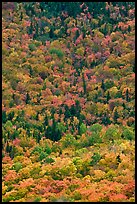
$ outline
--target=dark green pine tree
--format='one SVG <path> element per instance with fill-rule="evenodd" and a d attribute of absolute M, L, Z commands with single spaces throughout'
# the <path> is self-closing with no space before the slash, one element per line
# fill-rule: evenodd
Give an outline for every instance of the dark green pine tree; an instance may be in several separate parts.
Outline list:
<path fill-rule="evenodd" d="M 86 83 L 84 75 L 84 73 L 82 73 L 83 86 L 84 94 L 88 93 L 87 92 L 86 89 Z"/>
<path fill-rule="evenodd" d="M 86 30 L 83 30 L 83 40 L 86 36 Z"/>
<path fill-rule="evenodd" d="M 124 102 L 122 105 L 125 110 L 126 106 Z"/>
<path fill-rule="evenodd" d="M 35 26 L 35 31 L 34 38 L 36 39 L 39 35 L 39 30 L 38 23 L 36 23 Z"/>
<path fill-rule="evenodd" d="M 14 92 L 12 96 L 13 100 L 15 100 L 15 94 Z"/>
<path fill-rule="evenodd" d="M 50 126 L 48 126 L 45 132 L 46 138 L 53 140 L 52 139 L 52 127 Z"/>
<path fill-rule="evenodd" d="M 54 38 L 54 35 L 53 28 L 51 28 L 49 33 L 49 37 L 52 38 Z"/>
<path fill-rule="evenodd" d="M 76 117 L 79 119 L 81 111 L 81 108 L 80 103 L 77 99 L 76 102 Z"/>
<path fill-rule="evenodd" d="M 11 148 L 9 154 L 9 155 L 11 158 L 12 160 L 14 158 L 16 150 L 16 147 L 12 146 L 14 147 L 10 146 Z"/>
<path fill-rule="evenodd" d="M 66 104 L 65 106 L 65 114 L 64 112 L 65 116 L 65 120 L 66 119 L 71 117 L 71 114 L 68 106 Z"/>
<path fill-rule="evenodd" d="M 131 27 L 132 26 L 128 25 L 128 30 L 129 34 L 131 31 Z"/>
<path fill-rule="evenodd" d="M 75 116 L 76 114 L 76 108 L 73 104 L 70 109 L 71 116 Z"/>
<path fill-rule="evenodd" d="M 48 124 L 48 116 L 46 114 L 44 121 L 44 126 L 48 126 L 49 122 Z"/>
<path fill-rule="evenodd" d="M 103 35 L 107 35 L 108 31 L 107 28 L 107 24 L 105 24 L 103 33 L 105 34 Z M 108 13 L 108 15 L 109 15 L 109 14 Z"/>
<path fill-rule="evenodd" d="M 10 151 L 10 146 L 8 141 L 7 140 L 6 148 L 6 152 L 9 153 Z"/>
<path fill-rule="evenodd" d="M 41 135 L 40 132 L 39 132 L 36 138 L 36 142 L 39 143 L 41 139 Z"/>
<path fill-rule="evenodd" d="M 58 140 L 57 136 L 58 138 L 57 131 L 56 127 L 57 129 L 56 124 L 55 118 L 53 118 L 52 129 L 52 135 L 51 140 L 56 141 Z"/>
<path fill-rule="evenodd" d="M 95 60 L 93 60 L 90 65 L 90 68 L 94 68 L 96 65 L 96 64 Z"/>
<path fill-rule="evenodd" d="M 36 115 L 35 120 L 38 121 L 39 119 L 39 112 L 37 112 Z"/>
<path fill-rule="evenodd" d="M 6 111 L 2 111 L 2 123 L 6 123 L 7 120 Z"/>
<path fill-rule="evenodd" d="M 41 91 L 38 95 L 37 93 L 37 103 L 40 104 L 40 103 L 41 97 L 40 99 L 41 95 Z"/>
<path fill-rule="evenodd" d="M 29 19 L 31 19 L 31 23 L 29 27 L 28 34 L 30 34 L 30 36 L 33 32 L 33 31 L 32 18 Z"/>
<path fill-rule="evenodd" d="M 29 104 L 31 99 L 29 93 L 27 91 L 26 98 L 26 104 Z"/>
<path fill-rule="evenodd" d="M 33 70 L 31 66 L 29 68 L 30 76 L 33 76 Z"/>
<path fill-rule="evenodd" d="M 19 137 L 19 131 L 16 130 L 10 135 L 10 139 L 13 140 L 14 140 L 14 139 Z"/>
<path fill-rule="evenodd" d="M 23 12 L 21 12 L 20 17 L 21 22 L 23 18 Z"/>
<path fill-rule="evenodd" d="M 73 37 L 74 43 L 75 43 L 80 34 L 78 29 L 77 31 L 76 29 L 76 32 L 74 38 Z"/>
<path fill-rule="evenodd" d="M 117 108 L 114 112 L 114 114 L 113 119 L 116 124 L 117 122 L 118 117 L 119 119 L 119 113 L 118 115 Z"/>
<path fill-rule="evenodd" d="M 50 113 L 51 111 L 51 117 L 53 120 L 54 116 L 54 115 L 56 111 L 54 106 L 52 107 Z"/>
<path fill-rule="evenodd" d="M 129 96 L 129 92 L 127 88 L 126 93 L 126 100 L 128 103 L 130 99 Z"/>
<path fill-rule="evenodd" d="M 107 113 L 103 113 L 105 114 L 102 116 L 102 124 L 107 125 L 111 124 L 111 121 Z"/>
<path fill-rule="evenodd" d="M 101 87 L 105 92 L 105 86 L 104 79 L 102 79 Z"/>
<path fill-rule="evenodd" d="M 121 159 L 119 154 L 116 158 L 118 164 L 121 163 Z"/>
<path fill-rule="evenodd" d="M 61 106 L 59 110 L 59 116 L 60 114 L 60 117 L 63 112 Z"/>
<path fill-rule="evenodd" d="M 111 98 L 110 96 L 110 92 L 108 90 L 107 95 L 106 99 L 107 97 L 107 104 L 108 102 Z"/>
<path fill-rule="evenodd" d="M 8 120 L 12 120 L 14 117 L 14 111 L 11 111 L 8 115 Z"/>

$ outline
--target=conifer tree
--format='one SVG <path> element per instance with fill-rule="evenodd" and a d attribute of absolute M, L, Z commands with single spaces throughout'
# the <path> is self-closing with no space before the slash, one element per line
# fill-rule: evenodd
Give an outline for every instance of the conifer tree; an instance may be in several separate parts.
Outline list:
<path fill-rule="evenodd" d="M 79 36 L 80 35 L 79 30 L 76 30 L 75 38 L 76 40 Z"/>
<path fill-rule="evenodd" d="M 39 119 L 39 112 L 37 112 L 36 115 L 35 119 L 38 121 Z"/>
<path fill-rule="evenodd" d="M 9 143 L 7 140 L 6 148 L 6 152 L 9 153 L 10 152 L 10 148 Z"/>
<path fill-rule="evenodd" d="M 126 108 L 125 103 L 122 104 L 122 105 L 124 109 Z"/>
<path fill-rule="evenodd" d="M 105 92 L 105 86 L 104 79 L 102 79 L 101 89 L 102 88 Z"/>
<path fill-rule="evenodd" d="M 44 121 L 44 126 L 48 126 L 49 122 L 48 124 L 48 116 L 46 114 Z"/>
<path fill-rule="evenodd" d="M 111 99 L 109 90 L 107 93 L 107 102 Z"/>
<path fill-rule="evenodd" d="M 26 98 L 26 104 L 29 104 L 31 99 L 29 93 L 27 91 Z"/>
<path fill-rule="evenodd" d="M 51 28 L 49 33 L 49 37 L 52 38 L 54 38 L 54 35 L 53 28 Z"/>
<path fill-rule="evenodd" d="M 126 91 L 126 101 L 129 102 L 129 92 L 127 88 Z"/>
<path fill-rule="evenodd" d="M 41 139 L 41 136 L 40 131 L 37 135 L 36 139 L 37 143 L 39 143 Z"/>
<path fill-rule="evenodd" d="M 131 27 L 132 26 L 128 25 L 128 30 L 129 34 L 131 31 Z"/>
<path fill-rule="evenodd" d="M 118 115 L 117 108 L 114 112 L 114 114 L 113 118 L 115 123 L 117 123 L 117 119 L 119 118 L 119 113 Z"/>
<path fill-rule="evenodd" d="M 8 120 L 12 120 L 14 116 L 14 111 L 13 111 L 9 113 L 8 116 Z"/>
<path fill-rule="evenodd" d="M 84 75 L 84 73 L 82 73 L 83 86 L 84 94 L 86 94 L 86 83 Z"/>
<path fill-rule="evenodd" d="M 7 120 L 6 111 L 2 111 L 2 123 L 6 123 Z"/>
<path fill-rule="evenodd" d="M 111 121 L 107 113 L 103 113 L 105 114 L 102 116 L 102 124 L 107 125 L 111 124 Z"/>

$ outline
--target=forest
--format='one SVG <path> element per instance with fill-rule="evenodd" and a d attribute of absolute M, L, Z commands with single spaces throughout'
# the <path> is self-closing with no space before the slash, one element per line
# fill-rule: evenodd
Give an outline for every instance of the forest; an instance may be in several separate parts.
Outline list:
<path fill-rule="evenodd" d="M 2 2 L 2 202 L 135 202 L 135 2 Z"/>

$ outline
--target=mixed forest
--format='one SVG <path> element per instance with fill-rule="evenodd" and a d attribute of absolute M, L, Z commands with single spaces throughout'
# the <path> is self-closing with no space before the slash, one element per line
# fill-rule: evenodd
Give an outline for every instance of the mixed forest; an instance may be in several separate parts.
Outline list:
<path fill-rule="evenodd" d="M 135 2 L 2 2 L 2 9 L 2 202 L 118 202 L 135 202 L 135 77 Z"/>

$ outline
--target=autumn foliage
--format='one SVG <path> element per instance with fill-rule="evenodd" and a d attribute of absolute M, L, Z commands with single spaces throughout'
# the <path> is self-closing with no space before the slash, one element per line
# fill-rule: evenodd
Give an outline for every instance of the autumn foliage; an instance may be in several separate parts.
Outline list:
<path fill-rule="evenodd" d="M 135 6 L 134 2 L 35 2 L 2 2 L 2 9 L 2 202 L 9 202 L 123 202 L 135 202 Z"/>

